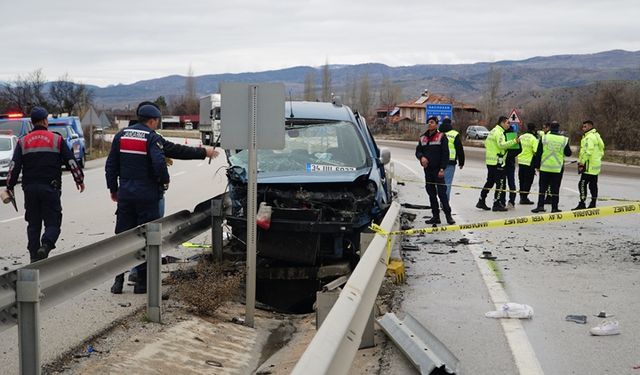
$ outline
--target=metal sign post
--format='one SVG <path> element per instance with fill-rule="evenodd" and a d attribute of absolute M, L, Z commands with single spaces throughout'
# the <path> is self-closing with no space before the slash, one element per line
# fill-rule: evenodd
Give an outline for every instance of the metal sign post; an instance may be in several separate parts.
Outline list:
<path fill-rule="evenodd" d="M 221 134 L 220 145 L 226 149 L 247 150 L 248 158 L 246 167 L 247 177 L 247 204 L 246 211 L 247 227 L 246 244 L 247 248 L 246 261 L 246 308 L 245 325 L 254 327 L 254 322 L 256 287 L 256 276 L 257 228 L 256 224 L 257 202 L 257 149 L 283 149 L 285 145 L 284 128 L 284 85 L 271 83 L 259 84 L 221 83 Z"/>

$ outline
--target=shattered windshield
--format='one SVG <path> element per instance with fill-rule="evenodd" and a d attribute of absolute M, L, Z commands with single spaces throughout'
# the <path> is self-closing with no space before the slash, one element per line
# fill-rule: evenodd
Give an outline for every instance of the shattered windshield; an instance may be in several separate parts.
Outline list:
<path fill-rule="evenodd" d="M 349 122 L 333 122 L 329 123 L 315 123 L 300 125 L 287 125 L 285 136 L 285 148 L 281 150 L 258 150 L 258 172 L 280 172 L 284 171 L 313 173 L 320 172 L 330 172 L 353 171 L 366 165 L 366 153 L 361 139 L 354 124 Z M 244 150 L 230 157 L 231 164 L 247 168 L 248 151 Z"/>

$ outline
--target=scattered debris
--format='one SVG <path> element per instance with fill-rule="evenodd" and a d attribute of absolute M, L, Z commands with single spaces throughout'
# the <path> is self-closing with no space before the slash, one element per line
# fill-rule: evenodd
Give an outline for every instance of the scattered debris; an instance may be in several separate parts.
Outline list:
<path fill-rule="evenodd" d="M 9 267 L 5 266 L 3 268 L 4 271 L 9 271 Z"/>
<path fill-rule="evenodd" d="M 615 316 L 612 314 L 608 314 L 604 311 L 600 311 L 597 315 L 593 315 L 596 317 L 601 318 L 609 318 Z"/>
<path fill-rule="evenodd" d="M 422 210 L 431 209 L 431 206 L 423 205 L 417 205 L 409 203 L 402 203 L 401 206 L 407 208 L 414 209 L 418 209 Z"/>
<path fill-rule="evenodd" d="M 245 319 L 241 317 L 233 317 L 231 321 L 235 324 L 244 325 L 245 323 Z"/>
<path fill-rule="evenodd" d="M 481 256 L 478 258 L 482 259 L 491 260 L 495 260 L 498 258 L 495 256 L 493 256 L 491 251 L 483 251 Z"/>
<path fill-rule="evenodd" d="M 463 237 L 458 240 L 458 243 L 468 245 L 470 242 L 471 241 L 467 238 Z"/>
<path fill-rule="evenodd" d="M 402 244 L 401 246 L 401 250 L 406 251 L 419 251 L 420 249 L 418 245 L 410 244 Z"/>
<path fill-rule="evenodd" d="M 619 325 L 618 321 L 611 320 L 605 321 L 607 320 L 601 322 L 598 326 L 592 327 L 589 331 L 591 335 L 596 336 L 603 336 L 616 335 L 620 334 Z"/>
<path fill-rule="evenodd" d="M 571 321 L 580 324 L 586 324 L 587 322 L 587 316 L 585 315 L 567 315 L 565 318 L 566 321 Z"/>
<path fill-rule="evenodd" d="M 119 303 L 119 306 L 124 307 L 129 307 L 131 306 L 131 302 L 127 302 L 125 303 Z"/>
<path fill-rule="evenodd" d="M 435 254 L 440 255 L 447 254 L 446 252 L 434 251 L 428 251 L 429 254 Z"/>
<path fill-rule="evenodd" d="M 529 319 L 533 318 L 534 312 L 532 307 L 528 305 L 524 304 L 514 303 L 504 303 L 499 310 L 492 311 L 485 313 L 485 317 L 492 318 L 508 318 L 525 319 Z"/>

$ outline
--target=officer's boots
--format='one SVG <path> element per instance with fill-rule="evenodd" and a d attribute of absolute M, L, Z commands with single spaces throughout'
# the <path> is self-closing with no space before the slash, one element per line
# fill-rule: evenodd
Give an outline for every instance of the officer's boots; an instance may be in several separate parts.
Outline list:
<path fill-rule="evenodd" d="M 440 224 L 441 222 L 440 218 L 439 213 L 435 215 L 430 219 L 425 221 L 426 224 L 437 225 L 435 224 Z"/>
<path fill-rule="evenodd" d="M 447 213 L 445 213 L 447 223 L 450 225 L 454 225 L 456 223 L 452 216 L 451 212 Z"/>
<path fill-rule="evenodd" d="M 592 198 L 588 207 L 588 208 L 592 209 L 590 208 L 596 208 L 596 203 L 597 199 L 596 198 Z"/>
<path fill-rule="evenodd" d="M 492 209 L 486 205 L 485 199 L 482 198 L 481 197 L 476 205 L 476 208 L 482 209 L 487 211 Z"/>
<path fill-rule="evenodd" d="M 587 208 L 584 201 L 580 201 L 578 205 L 576 207 L 572 209 L 573 211 L 578 210 L 586 209 Z"/>
<path fill-rule="evenodd" d="M 39 260 L 46 259 L 48 256 L 50 251 L 52 250 L 53 246 L 43 241 L 40 247 L 37 251 L 37 259 Z"/>

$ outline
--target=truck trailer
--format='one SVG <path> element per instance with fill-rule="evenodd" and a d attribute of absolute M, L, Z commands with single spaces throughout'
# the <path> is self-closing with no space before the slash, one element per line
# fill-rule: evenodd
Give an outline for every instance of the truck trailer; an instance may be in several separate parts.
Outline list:
<path fill-rule="evenodd" d="M 220 115 L 221 95 L 217 93 L 206 95 L 200 98 L 199 111 L 199 128 L 201 139 L 203 145 L 212 145 L 219 146 L 220 126 Z"/>

